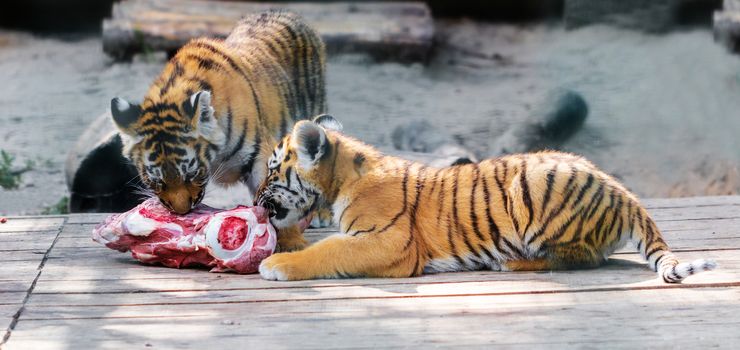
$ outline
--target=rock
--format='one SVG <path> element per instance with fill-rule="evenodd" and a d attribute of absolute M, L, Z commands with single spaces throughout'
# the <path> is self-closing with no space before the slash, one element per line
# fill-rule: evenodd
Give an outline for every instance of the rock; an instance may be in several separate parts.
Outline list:
<path fill-rule="evenodd" d="M 530 152 L 547 149 L 559 149 L 561 145 L 576 133 L 583 126 L 588 114 L 588 106 L 585 100 L 579 93 L 564 89 L 557 89 L 546 96 L 543 100 L 523 122 L 512 126 L 501 135 L 497 137 L 492 137 L 490 148 L 491 156 L 497 157 L 506 154 Z"/>
<path fill-rule="evenodd" d="M 561 143 L 565 141 L 581 128 L 588 114 L 588 107 L 585 100 L 579 93 L 569 90 L 558 90 L 548 96 L 544 105 L 544 109 L 535 113 L 535 117 L 542 120 L 541 126 L 543 139 L 550 143 Z"/>
<path fill-rule="evenodd" d="M 415 152 L 424 152 L 429 153 L 441 146 L 448 143 L 456 143 L 451 135 L 444 133 L 426 120 L 415 120 L 403 125 L 398 126 L 391 132 L 391 139 L 395 149 L 399 150 Z"/>
<path fill-rule="evenodd" d="M 471 159 L 463 156 L 449 156 L 439 155 L 432 153 L 417 152 L 401 151 L 393 149 L 381 149 L 381 151 L 386 154 L 408 160 L 425 164 L 429 166 L 441 168 L 453 165 L 465 164 L 475 162 Z"/>
<path fill-rule="evenodd" d="M 417 120 L 395 128 L 391 135 L 391 139 L 395 149 L 402 152 L 396 154 L 400 157 L 420 161 L 432 166 L 442 167 L 457 164 L 463 164 L 473 162 L 477 162 L 477 158 L 471 151 L 467 149 L 455 140 L 453 136 L 444 132 L 425 120 Z M 419 157 L 418 154 L 426 154 L 430 157 Z"/>

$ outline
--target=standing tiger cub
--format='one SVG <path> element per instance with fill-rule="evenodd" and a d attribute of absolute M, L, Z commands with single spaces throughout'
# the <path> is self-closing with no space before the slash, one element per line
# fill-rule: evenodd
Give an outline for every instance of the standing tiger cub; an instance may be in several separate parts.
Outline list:
<path fill-rule="evenodd" d="M 642 255 L 665 282 L 677 282 L 694 273 L 715 268 L 715 262 L 703 259 L 680 264 L 664 241 L 654 222 L 635 197 L 618 182 L 582 158 L 571 154 L 548 152 L 507 156 L 478 163 L 441 168 L 434 168 L 381 154 L 371 147 L 340 133 L 341 125 L 331 117 L 324 115 L 312 121 L 300 121 L 275 149 L 268 163 L 268 175 L 258 194 L 257 201 L 272 210 L 271 222 L 278 228 L 292 225 L 324 201 L 332 205 L 334 217 L 343 233 L 326 238 L 301 251 L 276 254 L 263 261 L 259 270 L 263 278 L 273 280 L 293 280 L 358 276 L 375 277 L 410 277 L 425 273 L 486 269 L 510 271 L 569 269 L 597 267 L 628 241 L 634 242 Z"/>
<path fill-rule="evenodd" d="M 180 214 L 186 213 L 203 199 L 206 184 L 210 179 L 226 185 L 242 181 L 254 192 L 266 174 L 265 164 L 274 146 L 292 127 L 295 121 L 326 112 L 325 73 L 325 47 L 318 34 L 296 15 L 280 11 L 272 11 L 243 18 L 225 40 L 203 38 L 192 40 L 178 51 L 151 86 L 142 103 L 137 105 L 115 97 L 111 102 L 111 112 L 123 140 L 123 153 L 135 166 L 143 183 L 149 187 L 165 206 Z M 298 234 L 287 249 L 302 247 L 304 240 Z M 280 245 L 286 249 L 285 239 Z M 287 238 L 281 231 L 281 238 Z"/>

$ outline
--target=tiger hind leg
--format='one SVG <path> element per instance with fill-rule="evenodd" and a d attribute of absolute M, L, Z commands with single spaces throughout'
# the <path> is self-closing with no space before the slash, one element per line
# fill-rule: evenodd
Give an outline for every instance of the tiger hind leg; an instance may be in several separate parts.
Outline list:
<path fill-rule="evenodd" d="M 540 258 L 539 259 L 525 260 L 514 260 L 508 261 L 502 264 L 503 271 L 543 271 L 552 270 L 551 262 L 548 259 Z"/>
<path fill-rule="evenodd" d="M 505 271 L 537 271 L 560 270 L 582 269 L 595 268 L 601 265 L 605 260 L 591 248 L 582 244 L 575 243 L 571 244 L 557 245 L 547 249 L 547 254 L 541 258 L 506 261 L 502 264 Z"/>
<path fill-rule="evenodd" d="M 567 244 L 559 244 L 549 248 L 547 256 L 556 269 L 561 270 L 586 269 L 595 268 L 600 266 L 607 260 L 591 246 L 581 243 L 569 243 Z"/>

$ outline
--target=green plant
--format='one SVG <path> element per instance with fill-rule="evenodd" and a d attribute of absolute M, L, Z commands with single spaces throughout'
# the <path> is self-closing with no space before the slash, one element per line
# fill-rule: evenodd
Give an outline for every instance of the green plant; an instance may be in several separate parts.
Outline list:
<path fill-rule="evenodd" d="M 3 150 L 0 150 L 0 186 L 4 189 L 15 189 L 19 186 L 21 179 L 21 175 L 23 171 L 14 171 L 12 168 L 15 157 Z"/>
<path fill-rule="evenodd" d="M 135 42 L 140 46 L 142 54 L 144 58 L 144 61 L 149 62 L 155 62 L 154 55 L 154 51 L 151 45 L 146 42 L 144 35 L 144 33 L 138 30 L 135 30 L 134 33 Z"/>
<path fill-rule="evenodd" d="M 55 204 L 47 207 L 42 210 L 41 214 L 46 215 L 56 215 L 65 214 L 69 213 L 68 206 L 69 202 L 69 198 L 66 196 L 64 196 Z"/>

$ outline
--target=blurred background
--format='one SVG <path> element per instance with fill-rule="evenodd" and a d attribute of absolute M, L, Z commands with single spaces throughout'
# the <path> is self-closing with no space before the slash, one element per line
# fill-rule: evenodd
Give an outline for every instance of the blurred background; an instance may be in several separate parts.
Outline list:
<path fill-rule="evenodd" d="M 282 6 L 301 13 L 323 36 L 330 54 L 327 67 L 329 112 L 345 124 L 345 132 L 390 152 L 426 161 L 488 158 L 508 153 L 550 148 L 581 154 L 615 176 L 641 197 L 662 197 L 740 194 L 740 44 L 740 0 L 527 0 L 387 2 L 259 2 L 194 0 L 29 0 L 4 3 L 0 21 L 0 215 L 66 213 L 75 175 L 95 185 L 107 176 L 102 173 L 77 174 L 82 160 L 111 131 L 105 114 L 114 95 L 138 102 L 176 48 L 194 35 L 225 36 L 241 14 Z M 232 191 L 229 200 L 217 188 L 208 193 L 207 203 L 224 206 L 243 201 L 244 192 Z M 85 195 L 108 195 L 102 191 Z"/>

